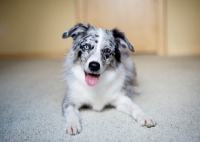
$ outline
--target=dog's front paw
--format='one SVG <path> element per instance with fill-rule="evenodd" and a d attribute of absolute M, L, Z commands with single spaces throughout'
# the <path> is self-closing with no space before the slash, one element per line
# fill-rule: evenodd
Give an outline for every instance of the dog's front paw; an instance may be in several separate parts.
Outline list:
<path fill-rule="evenodd" d="M 81 131 L 81 126 L 79 121 L 70 121 L 72 122 L 68 122 L 67 125 L 66 133 L 71 135 L 75 135 L 80 133 Z"/>
<path fill-rule="evenodd" d="M 142 126 L 145 126 L 149 128 L 152 127 L 154 127 L 156 124 L 156 122 L 152 119 L 149 117 L 145 115 L 140 115 L 140 117 L 139 115 L 137 119 L 138 123 Z"/>

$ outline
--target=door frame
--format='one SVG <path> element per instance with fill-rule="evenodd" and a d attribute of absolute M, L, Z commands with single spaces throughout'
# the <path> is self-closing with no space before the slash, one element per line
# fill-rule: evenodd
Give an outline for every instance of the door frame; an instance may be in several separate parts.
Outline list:
<path fill-rule="evenodd" d="M 157 43 L 156 50 L 156 54 L 160 56 L 166 56 L 168 54 L 167 51 L 167 4 L 166 0 L 154 0 L 155 2 L 155 6 L 156 10 L 155 8 L 156 22 L 157 29 L 156 32 L 157 35 L 156 40 L 157 38 L 156 43 Z"/>

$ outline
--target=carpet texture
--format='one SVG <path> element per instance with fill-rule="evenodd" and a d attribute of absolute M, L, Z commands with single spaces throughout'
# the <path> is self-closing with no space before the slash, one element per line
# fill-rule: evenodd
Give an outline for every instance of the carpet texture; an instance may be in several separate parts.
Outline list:
<path fill-rule="evenodd" d="M 196 142 L 200 142 L 200 57 L 159 57 L 152 55 L 137 55 L 133 57 L 137 67 L 138 81 L 142 94 L 133 96 L 133 102 L 139 105 L 142 110 L 147 114 L 153 117 L 157 123 L 157 127 L 149 128 L 142 127 L 133 119 L 127 115 L 117 111 L 112 108 L 106 109 L 101 112 L 97 112 L 87 109 L 81 109 L 82 128 L 82 132 L 75 136 L 70 136 L 64 133 L 66 124 L 61 112 L 61 105 L 65 89 L 65 83 L 63 80 L 62 65 L 64 60 L 10 60 L 0 61 L 0 141 L 5 142 L 31 142 L 36 141 L 41 142 L 78 141 L 82 142 L 86 141 L 97 142 L 111 142 L 115 141 L 128 142 L 136 141 L 147 142 L 151 141 L 158 142 L 167 142 L 171 141 L 186 142 L 192 141 Z"/>

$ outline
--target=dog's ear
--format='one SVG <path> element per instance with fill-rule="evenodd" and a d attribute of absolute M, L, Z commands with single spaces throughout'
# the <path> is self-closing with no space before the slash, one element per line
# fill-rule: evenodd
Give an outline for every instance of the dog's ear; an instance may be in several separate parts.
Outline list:
<path fill-rule="evenodd" d="M 70 37 L 71 37 L 75 40 L 77 37 L 81 35 L 90 28 L 90 25 L 88 24 L 84 24 L 80 23 L 74 26 L 74 27 L 63 33 L 62 38 L 64 39 Z"/>
<path fill-rule="evenodd" d="M 115 58 L 117 62 L 121 62 L 121 54 L 119 49 L 117 45 L 115 48 Z"/>
<path fill-rule="evenodd" d="M 128 47 L 133 53 L 134 51 L 134 47 L 133 47 L 125 36 L 124 33 L 119 30 L 115 28 L 116 29 L 111 30 L 113 34 L 114 39 L 115 37 L 116 44 L 117 42 L 119 49 L 121 47 L 125 48 Z"/>

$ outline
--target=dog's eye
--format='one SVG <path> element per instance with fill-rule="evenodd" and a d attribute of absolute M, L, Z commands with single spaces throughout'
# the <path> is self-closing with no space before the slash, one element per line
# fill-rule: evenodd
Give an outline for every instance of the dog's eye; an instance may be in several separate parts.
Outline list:
<path fill-rule="evenodd" d="M 112 49 L 106 48 L 103 50 L 103 55 L 105 59 L 107 59 L 112 55 L 111 50 Z"/>
<path fill-rule="evenodd" d="M 105 49 L 104 50 L 105 53 L 110 53 L 112 51 L 108 48 L 107 48 Z"/>
<path fill-rule="evenodd" d="M 90 50 L 94 48 L 90 45 L 88 44 L 86 44 L 82 46 L 82 49 L 86 50 Z"/>
<path fill-rule="evenodd" d="M 85 46 L 84 44 L 84 49 L 86 50 L 90 50 L 88 49 L 90 48 L 88 44 L 86 44 Z"/>

